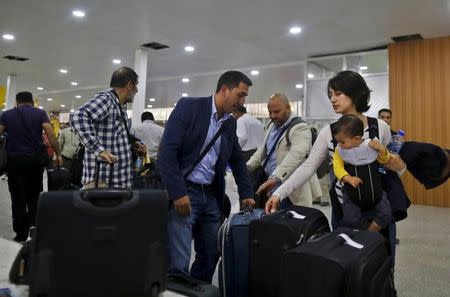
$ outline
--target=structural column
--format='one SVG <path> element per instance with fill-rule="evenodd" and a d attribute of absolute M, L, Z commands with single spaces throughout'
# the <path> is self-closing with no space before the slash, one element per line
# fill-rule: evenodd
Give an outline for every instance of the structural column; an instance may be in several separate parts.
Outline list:
<path fill-rule="evenodd" d="M 144 110 L 145 106 L 145 102 L 147 79 L 148 53 L 146 49 L 138 48 L 135 53 L 135 64 L 134 69 L 139 76 L 138 92 L 135 97 L 132 106 L 132 126 L 136 126 L 140 121 L 141 114 Z"/>
<path fill-rule="evenodd" d="M 9 74 L 7 77 L 6 95 L 5 102 L 6 103 L 5 108 L 7 110 L 13 108 L 15 105 L 15 96 L 17 92 L 16 87 L 16 83 L 17 79 L 16 75 L 12 74 Z"/>

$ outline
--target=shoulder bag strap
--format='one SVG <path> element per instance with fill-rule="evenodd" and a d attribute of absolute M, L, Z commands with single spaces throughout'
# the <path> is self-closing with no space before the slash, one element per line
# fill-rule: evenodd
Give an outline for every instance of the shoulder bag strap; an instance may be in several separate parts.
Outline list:
<path fill-rule="evenodd" d="M 222 133 L 225 128 L 225 125 L 231 120 L 225 120 L 219 128 L 215 135 L 214 136 L 199 156 L 195 161 L 188 171 L 187 170 L 184 174 L 184 175 L 185 180 L 194 169 L 201 161 L 206 155 L 217 140 Z"/>

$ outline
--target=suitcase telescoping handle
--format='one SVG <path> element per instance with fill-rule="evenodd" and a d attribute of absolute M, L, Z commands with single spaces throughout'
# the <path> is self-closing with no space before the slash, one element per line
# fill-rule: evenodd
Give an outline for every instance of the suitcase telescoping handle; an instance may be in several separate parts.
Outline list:
<path fill-rule="evenodd" d="M 108 181 L 108 187 L 111 188 L 112 186 L 112 180 L 114 165 L 114 163 L 109 163 L 106 161 L 99 158 L 99 159 L 96 160 L 95 172 L 94 173 L 95 184 L 95 188 L 98 188 L 99 186 L 99 180 L 100 164 L 108 164 L 110 165 Z"/>

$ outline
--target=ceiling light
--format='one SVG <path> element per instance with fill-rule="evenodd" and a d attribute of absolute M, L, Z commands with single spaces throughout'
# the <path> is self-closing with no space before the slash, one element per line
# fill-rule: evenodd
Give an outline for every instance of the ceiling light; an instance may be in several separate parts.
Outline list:
<path fill-rule="evenodd" d="M 251 75 L 255 76 L 259 75 L 259 71 L 257 70 L 252 70 L 251 73 Z"/>
<path fill-rule="evenodd" d="M 291 35 L 292 34 L 295 35 L 301 33 L 302 29 L 299 27 L 297 26 L 293 26 L 295 27 L 291 27 L 289 31 Z"/>
<path fill-rule="evenodd" d="M 309 79 L 312 79 L 316 76 L 314 74 L 310 73 L 308 73 L 307 76 Z"/>
<path fill-rule="evenodd" d="M 188 97 L 188 94 L 186 93 L 182 93 L 182 97 Z"/>
<path fill-rule="evenodd" d="M 298 89 L 302 89 L 303 88 L 303 84 L 296 84 L 295 88 L 296 87 Z"/>
<path fill-rule="evenodd" d="M 150 98 L 149 101 L 154 102 L 155 100 L 155 98 Z"/>
<path fill-rule="evenodd" d="M 360 68 L 359 66 L 360 70 L 368 70 L 368 67 L 366 66 L 360 66 Z"/>
<path fill-rule="evenodd" d="M 80 18 L 86 17 L 85 16 L 85 12 L 80 10 L 76 10 L 72 11 L 73 16 Z"/>
<path fill-rule="evenodd" d="M 183 49 L 187 52 L 194 52 L 195 50 L 195 48 L 193 46 L 189 45 L 187 46 Z"/>
<path fill-rule="evenodd" d="M 79 84 L 76 82 L 71 82 L 72 87 L 73 86 L 77 86 Z"/>
<path fill-rule="evenodd" d="M 152 108 L 152 105 L 148 104 L 150 105 L 147 105 L 148 108 Z"/>
<path fill-rule="evenodd" d="M 78 99 L 82 98 L 81 97 L 81 95 L 76 95 L 75 97 Z"/>
<path fill-rule="evenodd" d="M 42 87 L 37 87 L 37 90 L 44 90 L 44 88 Z"/>
<path fill-rule="evenodd" d="M 43 106 L 40 106 L 37 108 L 42 109 L 43 109 Z"/>
<path fill-rule="evenodd" d="M 59 105 L 63 108 L 66 106 L 63 104 Z"/>
<path fill-rule="evenodd" d="M 10 34 L 4 34 L 2 35 L 3 39 L 8 40 L 13 40 L 15 39 L 14 35 Z"/>
<path fill-rule="evenodd" d="M 52 101 L 54 99 L 50 98 L 47 98 L 47 101 Z"/>
<path fill-rule="evenodd" d="M 115 64 L 121 64 L 121 60 L 119 59 L 115 59 L 111 61 Z"/>
<path fill-rule="evenodd" d="M 73 113 L 74 111 L 74 109 L 71 109 L 70 112 Z"/>
<path fill-rule="evenodd" d="M 59 69 L 59 72 L 65 74 L 69 73 L 68 72 L 68 70 L 64 69 Z"/>
<path fill-rule="evenodd" d="M 182 82 L 185 83 L 191 82 L 190 81 L 190 79 L 188 78 L 182 78 Z"/>

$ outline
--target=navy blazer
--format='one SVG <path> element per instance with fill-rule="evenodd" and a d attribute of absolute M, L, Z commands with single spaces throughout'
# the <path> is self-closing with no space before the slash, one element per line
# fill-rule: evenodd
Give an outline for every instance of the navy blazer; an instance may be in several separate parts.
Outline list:
<path fill-rule="evenodd" d="M 170 199 L 176 199 L 181 197 L 187 195 L 186 184 L 184 178 L 184 173 L 188 171 L 200 154 L 206 138 L 210 122 L 212 106 L 212 96 L 208 97 L 194 98 L 184 98 L 180 99 L 171 114 L 166 124 L 159 151 L 158 160 L 162 180 L 168 191 Z M 253 195 L 247 170 L 246 165 L 243 161 L 241 151 L 236 134 L 236 121 L 233 117 L 225 122 L 224 130 L 221 136 L 221 144 L 220 153 L 215 168 L 215 174 L 213 182 L 214 194 L 218 201 L 219 206 L 223 208 L 223 199 L 225 192 L 225 173 L 227 164 L 229 164 L 233 172 L 238 188 L 240 199 L 252 198 Z"/>

